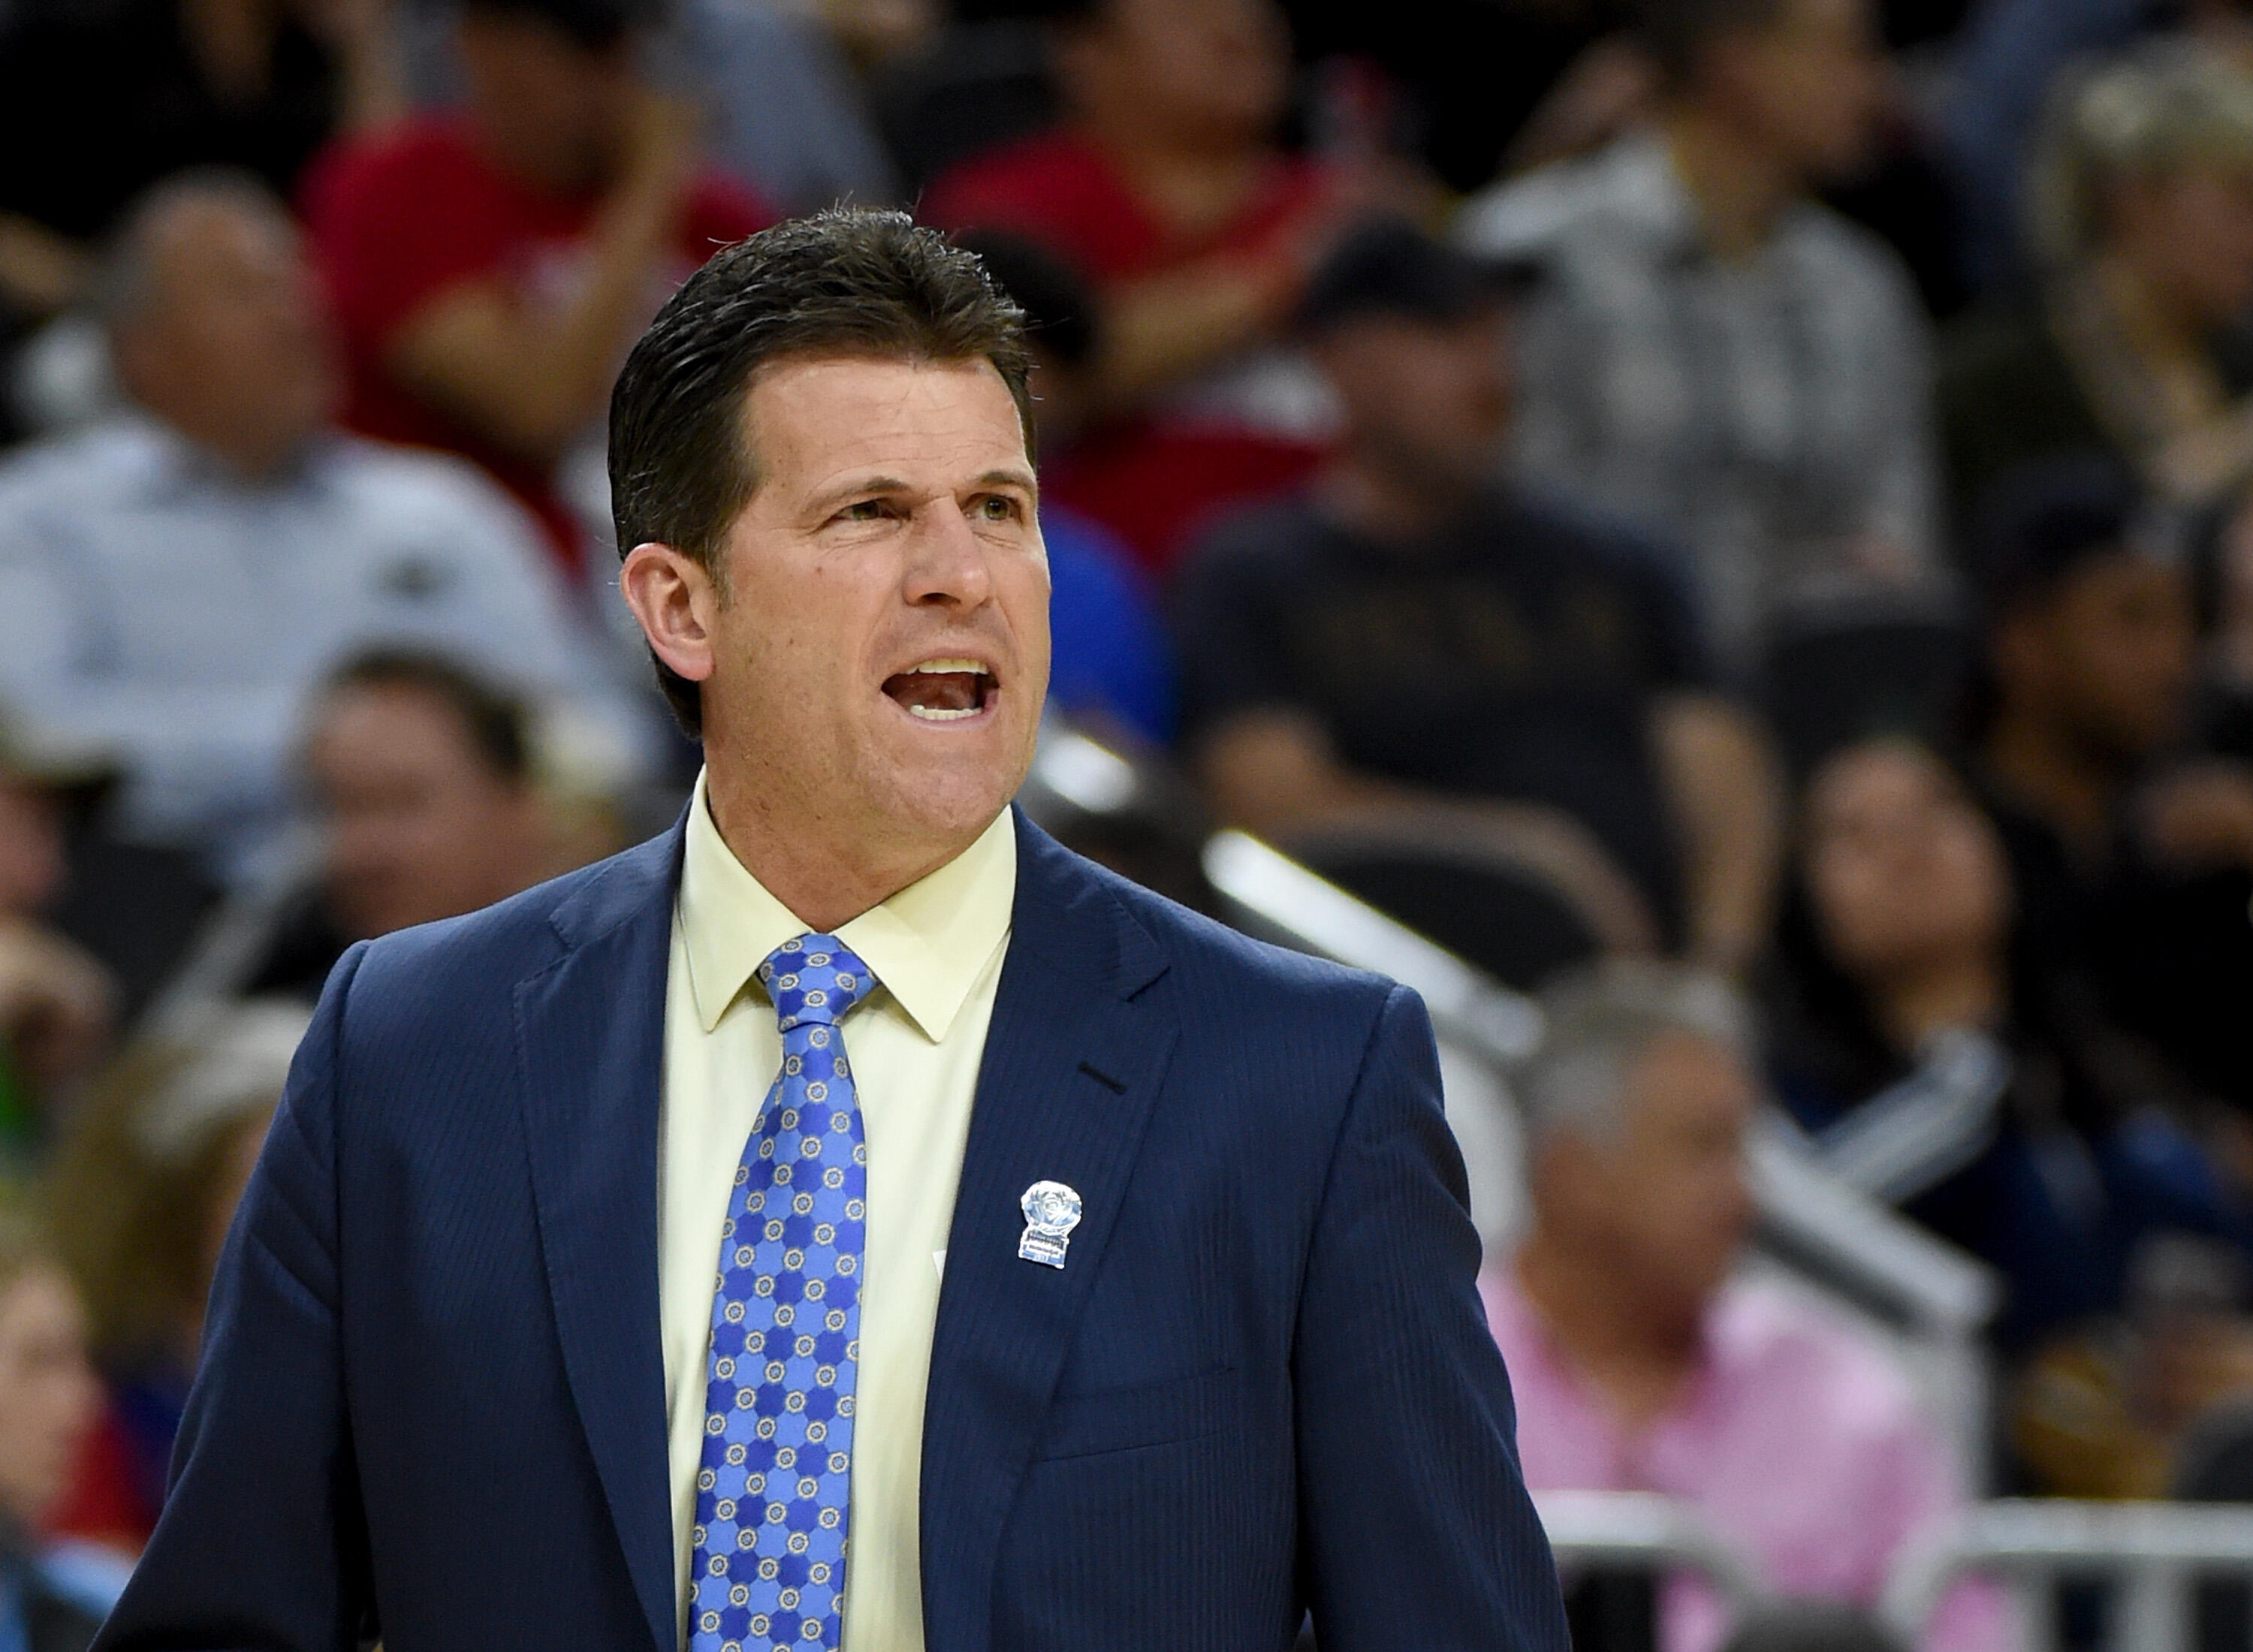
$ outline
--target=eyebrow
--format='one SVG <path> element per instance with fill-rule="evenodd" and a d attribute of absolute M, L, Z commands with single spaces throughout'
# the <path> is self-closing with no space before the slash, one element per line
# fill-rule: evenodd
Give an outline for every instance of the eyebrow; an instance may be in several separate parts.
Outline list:
<path fill-rule="evenodd" d="M 915 491 L 910 484 L 894 476 L 880 475 L 856 479 L 847 484 L 827 491 L 814 500 L 813 509 L 827 512 L 854 498 Z M 991 469 L 973 480 L 978 487 L 1015 487 L 1037 500 L 1037 482 L 1031 471 L 1013 467 Z"/>

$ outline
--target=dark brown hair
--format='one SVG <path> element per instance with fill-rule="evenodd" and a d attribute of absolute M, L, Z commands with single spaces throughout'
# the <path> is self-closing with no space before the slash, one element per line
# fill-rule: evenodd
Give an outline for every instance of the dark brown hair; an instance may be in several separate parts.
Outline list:
<path fill-rule="evenodd" d="M 492 776 L 513 784 L 525 782 L 532 771 L 531 714 L 524 703 L 455 659 L 433 651 L 385 645 L 360 652 L 335 670 L 324 685 L 324 696 L 349 690 L 400 689 L 423 694 L 453 714 L 476 757 Z"/>
<path fill-rule="evenodd" d="M 941 363 L 987 359 L 1000 373 L 1017 406 L 1029 454 L 1034 436 L 1022 311 L 994 283 L 977 258 L 901 213 L 838 208 L 778 226 L 720 251 L 675 292 L 631 352 L 611 396 L 608 465 L 617 540 L 622 555 L 643 542 L 666 543 L 711 569 L 719 544 L 757 485 L 743 413 L 752 380 L 761 370 L 787 358 L 866 357 Z M 658 662 L 658 680 L 682 726 L 694 736 L 701 731 L 699 689 Z"/>

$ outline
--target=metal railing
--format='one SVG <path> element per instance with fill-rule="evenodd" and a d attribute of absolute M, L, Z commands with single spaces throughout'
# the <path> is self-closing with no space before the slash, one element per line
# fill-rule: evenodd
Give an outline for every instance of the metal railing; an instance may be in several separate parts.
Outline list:
<path fill-rule="evenodd" d="M 1947 1425 L 1966 1469 L 1983 1460 L 1987 1413 L 1987 1368 L 1979 1333 L 2000 1300 L 1992 1272 L 1825 1171 L 1811 1154 L 1779 1128 L 1754 1140 L 1752 1167 L 1763 1250 L 1796 1272 L 1837 1293 L 1890 1331 L 1910 1349 L 1927 1396 Z M 1419 992 L 1440 1038 L 1502 1073 L 1531 1053 L 1543 1034 L 1538 1005 L 1264 843 L 1240 832 L 1223 831 L 1208 840 L 1202 857 L 1206 877 L 1237 926 L 1270 940 L 1390 976 Z"/>
<path fill-rule="evenodd" d="M 1914 1639 L 1922 1634 L 1950 1584 L 1967 1572 L 1991 1575 L 2009 1582 L 2019 1603 L 2026 1647 L 2045 1652 L 2061 1644 L 2056 1607 L 2059 1582 L 2088 1578 L 2110 1584 L 2105 1644 L 2119 1652 L 2191 1652 L 2194 1645 L 2194 1584 L 2219 1578 L 2253 1583 L 2253 1508 L 2153 1502 L 2080 1502 L 2045 1500 L 2002 1500 L 1975 1506 L 1950 1525 L 1916 1540 L 1896 1564 L 1885 1594 L 1881 1613 L 1897 1629 Z"/>
<path fill-rule="evenodd" d="M 1681 1567 L 1700 1574 L 1712 1587 L 1736 1621 L 1768 1601 L 1768 1594 L 1742 1556 L 1715 1534 L 1692 1507 L 1676 1500 L 1650 1493 L 1551 1490 L 1534 1494 L 1534 1502 L 1560 1572 L 1568 1580 L 1579 1568 L 1625 1566 L 1657 1571 Z"/>

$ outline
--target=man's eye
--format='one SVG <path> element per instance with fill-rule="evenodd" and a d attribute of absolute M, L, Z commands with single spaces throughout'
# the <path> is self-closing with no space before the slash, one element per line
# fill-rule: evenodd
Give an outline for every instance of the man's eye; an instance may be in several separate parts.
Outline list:
<path fill-rule="evenodd" d="M 881 519 L 884 512 L 884 501 L 870 499 L 855 502 L 847 506 L 839 513 L 842 519 L 862 522 Z"/>
<path fill-rule="evenodd" d="M 987 520 L 998 522 L 1015 519 L 1018 514 L 1018 508 L 1015 501 L 1004 496 L 988 495 L 979 503 L 980 512 Z"/>

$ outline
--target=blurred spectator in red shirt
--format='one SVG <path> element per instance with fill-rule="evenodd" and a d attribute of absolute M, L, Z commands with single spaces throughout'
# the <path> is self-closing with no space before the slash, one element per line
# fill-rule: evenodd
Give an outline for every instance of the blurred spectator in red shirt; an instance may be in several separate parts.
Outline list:
<path fill-rule="evenodd" d="M 332 153 L 318 164 L 306 191 L 306 212 L 345 338 L 352 384 L 347 423 L 370 436 L 458 452 L 481 464 L 540 515 L 567 570 L 581 575 L 608 514 L 599 421 L 623 354 L 668 290 L 716 248 L 764 227 L 771 216 L 753 197 L 702 168 L 692 101 L 652 84 L 638 69 L 641 20 L 630 0 L 467 0 L 457 24 L 467 96 L 463 113 L 429 117 Z"/>
<path fill-rule="evenodd" d="M 1163 569 L 1196 523 L 1222 504 L 1294 484 L 1309 473 L 1332 433 L 1332 408 L 1317 379 L 1277 344 L 1305 273 L 1354 200 L 1371 193 L 1362 180 L 1277 148 L 1274 134 L 1289 90 L 1287 31 L 1269 0 L 1094 0 L 1058 25 L 1053 62 L 1070 115 L 1063 128 L 963 164 L 932 186 L 923 216 L 946 227 L 1011 230 L 1060 252 L 1099 291 L 1104 327 L 1092 376 L 1106 419 L 1044 467 L 1044 491 L 1117 529 L 1154 568 Z"/>

